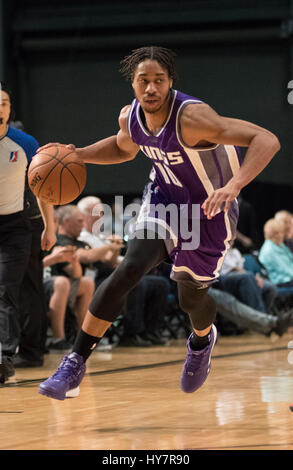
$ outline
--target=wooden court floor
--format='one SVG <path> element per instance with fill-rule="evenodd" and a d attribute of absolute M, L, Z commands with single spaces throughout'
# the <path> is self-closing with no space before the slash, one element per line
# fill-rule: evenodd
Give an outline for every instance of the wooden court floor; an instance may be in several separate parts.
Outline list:
<path fill-rule="evenodd" d="M 62 402 L 47 398 L 37 393 L 39 382 L 48 377 L 59 363 L 61 355 L 51 354 L 46 356 L 44 367 L 36 369 L 18 369 L 15 377 L 0 388 L 0 450 L 199 450 L 293 450 L 293 416 L 288 407 L 293 398 L 293 351 L 287 347 L 293 336 L 288 334 L 274 341 L 261 335 L 246 334 L 238 336 L 220 338 L 214 349 L 211 372 L 207 381 L 200 390 L 192 394 L 184 394 L 179 386 L 182 367 L 185 357 L 185 340 L 174 340 L 164 347 L 140 348 L 116 348 L 110 352 L 94 352 L 88 362 L 87 375 L 82 383 L 80 397 Z"/>

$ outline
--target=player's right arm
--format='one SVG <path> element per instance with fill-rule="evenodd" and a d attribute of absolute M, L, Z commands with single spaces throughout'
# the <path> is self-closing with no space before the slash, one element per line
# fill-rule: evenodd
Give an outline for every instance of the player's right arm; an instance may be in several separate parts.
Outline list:
<path fill-rule="evenodd" d="M 119 117 L 119 124 L 120 128 L 117 134 L 99 141 L 86 147 L 80 148 L 76 148 L 72 144 L 65 146 L 74 150 L 75 150 L 81 160 L 86 163 L 106 165 L 111 164 L 117 164 L 132 160 L 135 158 L 139 150 L 139 146 L 133 142 L 129 134 L 128 129 L 127 122 L 130 106 L 128 105 L 121 110 Z M 55 144 L 50 143 L 38 149 L 38 152 Z"/>

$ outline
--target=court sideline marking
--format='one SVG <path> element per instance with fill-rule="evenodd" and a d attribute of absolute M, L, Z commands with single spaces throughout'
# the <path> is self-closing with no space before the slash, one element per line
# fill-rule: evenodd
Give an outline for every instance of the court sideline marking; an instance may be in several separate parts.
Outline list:
<path fill-rule="evenodd" d="M 148 369 L 173 365 L 183 364 L 185 358 L 177 360 L 157 363 L 146 364 L 142 365 L 132 366 L 121 368 L 89 372 L 84 376 L 94 376 L 110 374 L 122 372 L 126 372 L 138 370 Z M 288 349 L 286 346 L 281 347 L 266 349 L 248 351 L 225 354 L 216 355 L 212 356 L 212 360 L 219 359 L 256 354 L 279 351 L 284 351 Z M 47 379 L 47 377 L 45 378 L 31 379 L 21 380 L 17 382 L 6 383 L 0 386 L 0 390 L 6 388 L 23 386 L 28 385 L 32 385 L 43 381 Z"/>

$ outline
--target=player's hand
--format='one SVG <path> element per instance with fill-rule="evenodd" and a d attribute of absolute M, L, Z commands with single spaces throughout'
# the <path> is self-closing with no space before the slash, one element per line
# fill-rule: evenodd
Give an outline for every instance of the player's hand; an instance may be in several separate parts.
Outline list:
<path fill-rule="evenodd" d="M 203 210 L 208 219 L 211 219 L 222 210 L 224 209 L 225 212 L 228 212 L 230 205 L 239 194 L 240 190 L 239 186 L 235 184 L 230 181 L 222 188 L 216 190 L 206 199 L 202 205 Z"/>
<path fill-rule="evenodd" d="M 51 147 L 58 146 L 56 145 L 61 146 L 67 148 L 70 150 L 75 151 L 76 149 L 75 145 L 71 144 L 62 144 L 57 142 L 55 143 L 49 143 L 37 149 L 37 153 L 38 153 Z"/>

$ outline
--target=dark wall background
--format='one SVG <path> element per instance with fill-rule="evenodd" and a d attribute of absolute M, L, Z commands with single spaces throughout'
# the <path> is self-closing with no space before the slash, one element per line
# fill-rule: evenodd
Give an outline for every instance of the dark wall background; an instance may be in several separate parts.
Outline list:
<path fill-rule="evenodd" d="M 6 49 L 2 50 L 3 77 L 11 83 L 15 96 L 16 117 L 24 122 L 26 130 L 36 136 L 41 145 L 52 140 L 83 146 L 117 132 L 119 109 L 132 100 L 132 89 L 119 74 L 119 62 L 131 49 L 144 45 L 156 44 L 171 47 L 177 54 L 179 80 L 176 86 L 183 91 L 206 101 L 221 114 L 251 121 L 276 132 L 283 148 L 261 175 L 243 191 L 245 197 L 255 204 L 260 225 L 278 209 L 285 208 L 292 210 L 293 176 L 292 152 L 293 106 L 288 103 L 288 81 L 293 80 L 292 53 L 292 16 L 293 8 L 291 0 L 234 1 L 230 0 L 133 2 L 103 1 L 55 1 L 11 0 L 2 2 L 3 41 Z M 90 166 L 85 194 L 97 194 L 109 199 L 117 193 L 131 197 L 141 193 L 148 176 L 150 162 L 140 154 L 133 162 L 114 166 Z"/>

